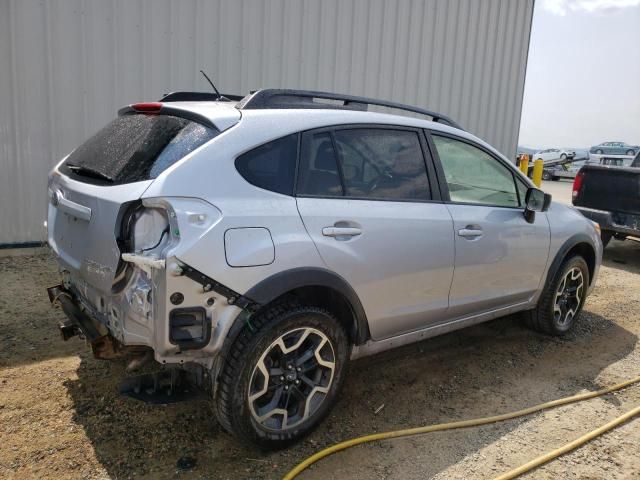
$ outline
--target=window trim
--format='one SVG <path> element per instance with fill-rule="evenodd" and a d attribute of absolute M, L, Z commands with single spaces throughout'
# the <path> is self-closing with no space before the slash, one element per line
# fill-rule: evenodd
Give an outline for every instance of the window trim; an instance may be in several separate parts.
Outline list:
<path fill-rule="evenodd" d="M 524 200 L 520 196 L 516 181 L 517 174 L 514 165 L 498 156 L 482 145 L 472 140 L 446 132 L 430 129 L 424 129 L 437 173 L 438 180 L 443 200 L 446 204 L 474 206 L 496 208 L 502 208 L 514 210 L 524 210 Z M 443 167 L 434 141 L 432 136 L 439 136 L 448 138 L 465 143 L 482 151 L 501 164 L 511 173 L 513 183 L 518 201 L 519 206 L 509 206 L 494 204 L 489 204 L 470 202 L 461 202 L 451 200 L 450 194 Z M 529 188 L 531 188 L 530 181 Z"/>
<path fill-rule="evenodd" d="M 436 177 L 436 171 L 432 154 L 424 135 L 423 129 L 414 127 L 390 124 L 364 123 L 360 124 L 341 124 L 321 127 L 300 132 L 300 145 L 304 140 L 303 136 L 326 132 L 330 134 L 336 156 L 338 173 L 344 194 L 340 195 L 315 195 L 300 193 L 298 189 L 302 150 L 299 146 L 297 163 L 294 196 L 298 198 L 327 199 L 378 201 L 406 203 L 443 203 L 439 182 Z M 347 196 L 342 170 L 342 161 L 339 151 L 336 147 L 334 132 L 353 129 L 397 130 L 415 133 L 417 135 L 421 150 L 429 187 L 429 199 L 392 199 L 384 197 L 369 197 Z"/>

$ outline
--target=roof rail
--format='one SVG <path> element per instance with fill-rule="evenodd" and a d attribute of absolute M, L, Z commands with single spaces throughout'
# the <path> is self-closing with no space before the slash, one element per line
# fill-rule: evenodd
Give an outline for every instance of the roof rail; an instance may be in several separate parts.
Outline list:
<path fill-rule="evenodd" d="M 289 108 L 314 109 L 332 109 L 367 110 L 367 105 L 374 105 L 402 110 L 424 115 L 431 117 L 433 121 L 446 124 L 459 129 L 463 130 L 459 124 L 445 115 L 429 110 L 394 102 L 350 95 L 315 91 L 284 89 L 264 89 L 253 92 L 236 105 L 238 109 L 285 109 Z M 342 102 L 342 104 L 334 104 L 315 101 L 315 99 L 321 99 Z"/>
<path fill-rule="evenodd" d="M 216 93 L 208 92 L 200 92 L 178 91 L 169 93 L 163 96 L 159 101 L 164 102 L 194 101 L 239 101 L 244 97 L 240 95 L 228 94 L 221 94 L 221 99 Z"/>

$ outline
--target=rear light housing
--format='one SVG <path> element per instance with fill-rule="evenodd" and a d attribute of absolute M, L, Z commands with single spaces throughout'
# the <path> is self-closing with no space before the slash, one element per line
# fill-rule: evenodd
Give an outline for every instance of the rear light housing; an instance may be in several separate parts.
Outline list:
<path fill-rule="evenodd" d="M 579 171 L 576 176 L 573 183 L 572 196 L 572 200 L 575 201 L 579 194 L 583 183 L 584 177 L 584 172 L 580 171 Z"/>

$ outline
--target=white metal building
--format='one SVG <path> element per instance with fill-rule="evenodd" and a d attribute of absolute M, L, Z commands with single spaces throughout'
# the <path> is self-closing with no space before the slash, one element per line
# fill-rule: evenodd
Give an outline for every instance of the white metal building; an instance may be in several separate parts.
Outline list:
<path fill-rule="evenodd" d="M 445 113 L 510 156 L 516 151 L 534 0 L 103 0 L 0 0 L 0 245 L 40 241 L 45 238 L 46 176 L 53 164 L 116 115 L 118 107 L 140 100 L 157 100 L 163 93 L 178 90 L 210 90 L 198 70 L 206 70 L 222 92 L 241 94 L 262 87 L 305 88 L 368 96 L 417 105 Z"/>

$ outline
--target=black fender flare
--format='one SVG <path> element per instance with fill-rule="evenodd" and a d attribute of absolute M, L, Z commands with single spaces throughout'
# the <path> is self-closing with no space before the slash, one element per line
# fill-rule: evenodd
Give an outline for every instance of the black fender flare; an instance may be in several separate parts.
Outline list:
<path fill-rule="evenodd" d="M 286 270 L 272 275 L 261 281 L 243 295 L 261 305 L 265 305 L 279 297 L 297 288 L 314 286 L 319 287 L 327 287 L 343 295 L 350 305 L 355 321 L 354 344 L 359 345 L 365 343 L 370 337 L 368 321 L 362 304 L 357 294 L 351 285 L 341 276 L 327 269 L 316 267 L 303 267 Z"/>
<path fill-rule="evenodd" d="M 561 247 L 558 250 L 548 269 L 543 290 L 547 288 L 553 280 L 562 263 L 571 249 L 580 244 L 586 244 L 591 247 L 595 254 L 597 250 L 596 249 L 591 238 L 586 233 L 578 233 L 573 235 L 563 243 Z M 589 281 L 590 285 L 593 279 L 591 274 L 590 275 Z"/>

